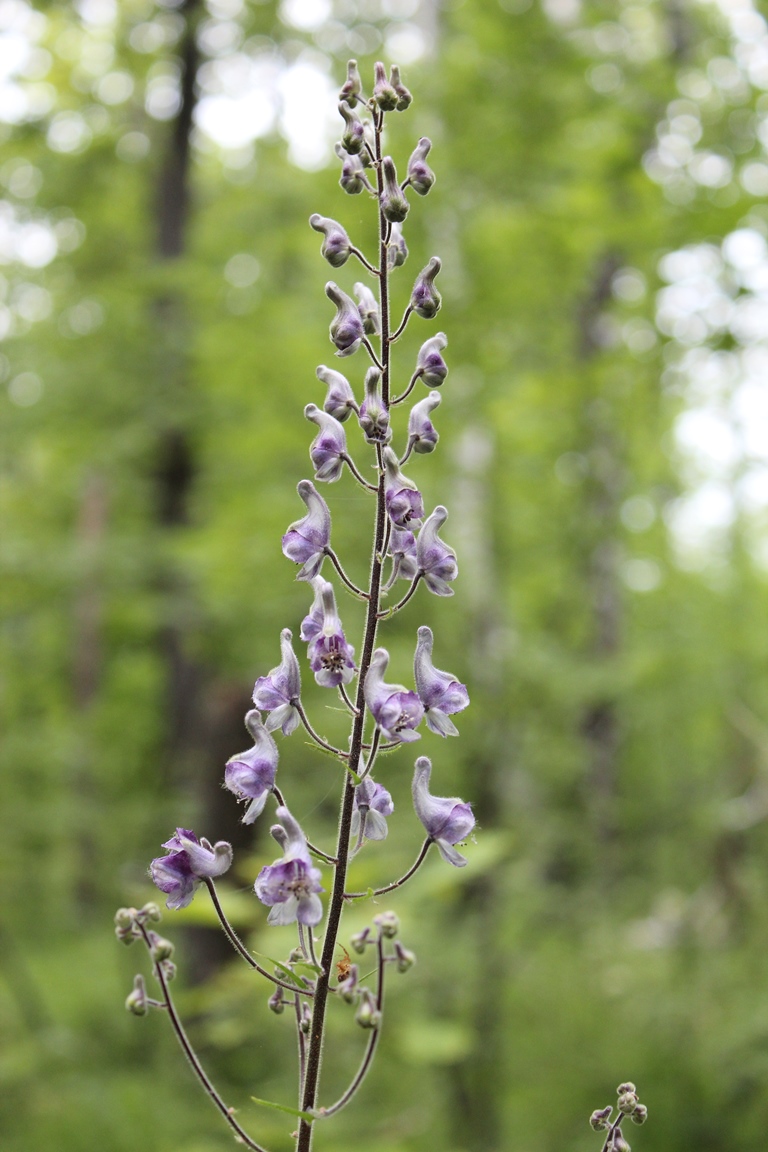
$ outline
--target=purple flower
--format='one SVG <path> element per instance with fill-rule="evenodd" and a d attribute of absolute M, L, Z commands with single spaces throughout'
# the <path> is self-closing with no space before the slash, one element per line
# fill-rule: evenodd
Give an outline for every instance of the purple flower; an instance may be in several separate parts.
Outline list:
<path fill-rule="evenodd" d="M 341 424 L 335 417 L 320 409 L 315 404 L 309 403 L 304 410 L 305 417 L 318 425 L 319 431 L 310 448 L 310 458 L 315 469 L 315 480 L 334 482 L 338 480 L 342 471 L 347 449 L 345 432 Z"/>
<path fill-rule="evenodd" d="M 301 693 L 300 672 L 298 661 L 292 647 L 292 633 L 288 628 L 281 631 L 281 663 L 265 677 L 259 677 L 256 681 L 253 692 L 253 701 L 256 708 L 268 712 L 265 728 L 268 733 L 281 727 L 284 735 L 290 735 L 298 726 L 300 718 L 296 705 Z"/>
<path fill-rule="evenodd" d="M 253 823 L 263 810 L 269 794 L 273 790 L 278 760 L 278 750 L 273 738 L 262 722 L 259 712 L 255 709 L 248 712 L 245 718 L 246 726 L 254 741 L 254 747 L 245 752 L 231 757 L 225 766 L 225 787 L 236 795 L 238 799 L 252 800 L 241 821 L 246 824 Z"/>
<path fill-rule="evenodd" d="M 391 223 L 401 223 L 406 219 L 409 209 L 409 204 L 399 184 L 395 165 L 391 157 L 385 156 L 382 161 L 383 189 L 380 200 L 382 215 Z"/>
<path fill-rule="evenodd" d="M 435 181 L 434 173 L 426 162 L 426 158 L 432 146 L 430 139 L 426 137 L 421 137 L 408 162 L 407 174 L 410 184 L 419 195 L 424 196 L 429 192 Z"/>
<path fill-rule="evenodd" d="M 359 422 L 367 442 L 372 444 L 379 443 L 386 444 L 391 440 L 392 434 L 389 419 L 389 412 L 383 403 L 378 390 L 381 374 L 377 368 L 372 367 L 367 370 L 364 384 L 365 390 L 365 398 L 360 406 L 359 415 Z"/>
<path fill-rule="evenodd" d="M 418 567 L 429 590 L 438 596 L 450 596 L 454 593 L 447 583 L 457 578 L 458 570 L 455 552 L 439 538 L 438 533 L 448 516 L 445 506 L 437 506 L 421 528 L 416 544 L 416 554 Z"/>
<path fill-rule="evenodd" d="M 451 674 L 436 669 L 432 663 L 433 633 L 429 627 L 423 626 L 418 629 L 418 638 L 414 661 L 414 674 L 416 690 L 424 707 L 427 726 L 431 731 L 441 736 L 458 735 L 458 731 L 448 716 L 464 710 L 470 702 L 466 687 L 455 679 Z"/>
<path fill-rule="evenodd" d="M 352 411 L 357 412 L 358 408 L 353 391 L 347 379 L 340 373 L 321 364 L 316 370 L 317 377 L 327 385 L 327 392 L 323 407 L 326 412 L 341 422 L 346 421 Z"/>
<path fill-rule="evenodd" d="M 302 641 L 308 642 L 316 637 L 321 631 L 324 617 L 323 606 L 323 588 L 332 587 L 324 578 L 317 576 L 311 582 L 314 592 L 314 598 L 309 612 L 302 621 L 300 629 L 300 637 Z"/>
<path fill-rule="evenodd" d="M 356 668 L 354 661 L 354 650 L 346 641 L 338 614 L 332 584 L 324 581 L 320 594 L 322 602 L 323 620 L 320 630 L 310 641 L 308 649 L 308 658 L 318 684 L 325 687 L 337 687 L 348 682 L 353 678 Z"/>
<path fill-rule="evenodd" d="M 303 566 L 297 574 L 298 580 L 310 580 L 319 573 L 330 541 L 331 519 L 328 506 L 310 481 L 302 480 L 297 487 L 297 492 L 308 508 L 308 514 L 300 520 L 291 524 L 282 539 L 282 551 L 287 558 Z"/>
<path fill-rule="evenodd" d="M 192 830 L 177 828 L 175 835 L 162 846 L 170 850 L 168 855 L 152 860 L 150 867 L 151 878 L 159 890 L 168 895 L 166 907 L 173 910 L 185 907 L 191 902 L 196 888 L 202 879 L 220 876 L 229 869 L 232 862 L 232 846 L 223 840 L 212 846 L 206 838 L 199 840 Z"/>
<path fill-rule="evenodd" d="M 378 335 L 380 331 L 380 320 L 378 303 L 372 291 L 362 282 L 356 282 L 353 288 L 354 293 L 358 300 L 358 310 L 366 335 Z"/>
<path fill-rule="evenodd" d="M 438 333 L 423 343 L 417 356 L 416 373 L 427 387 L 434 388 L 441 386 L 448 373 L 448 368 L 441 354 L 441 350 L 447 346 L 447 339 L 444 333 Z"/>
<path fill-rule="evenodd" d="M 342 134 L 341 145 L 345 152 L 351 155 L 358 155 L 365 143 L 365 131 L 363 123 L 355 110 L 343 102 L 338 105 L 338 110 L 345 122 L 345 127 Z"/>
<path fill-rule="evenodd" d="M 338 310 L 330 326 L 330 338 L 337 348 L 336 356 L 345 357 L 351 355 L 358 350 L 364 336 L 363 324 L 356 305 L 352 299 L 333 282 L 328 282 L 325 288 L 326 294 L 335 305 Z"/>
<path fill-rule="evenodd" d="M 434 284 L 434 279 L 441 269 L 441 260 L 437 257 L 432 257 L 426 267 L 419 273 L 413 286 L 410 303 L 411 307 L 416 314 L 425 319 L 432 319 L 437 313 L 441 305 L 441 297 Z"/>
<path fill-rule="evenodd" d="M 354 802 L 351 825 L 352 836 L 356 837 L 361 834 L 366 839 L 379 841 L 385 839 L 388 833 L 386 818 L 392 814 L 394 807 L 390 794 L 383 786 L 366 777 L 355 789 Z"/>
<path fill-rule="evenodd" d="M 400 470 L 397 458 L 391 448 L 387 447 L 383 453 L 383 461 L 385 469 L 385 501 L 387 510 L 394 526 L 401 529 L 418 525 L 424 514 L 423 500 L 421 494 L 414 483 L 407 479 Z"/>
<path fill-rule="evenodd" d="M 321 255 L 335 268 L 341 267 L 349 258 L 351 247 L 351 242 L 345 229 L 336 221 L 315 213 L 308 219 L 313 230 L 324 233 L 324 240 L 321 246 Z"/>
<path fill-rule="evenodd" d="M 433 389 L 425 398 L 414 405 L 410 412 L 408 425 L 409 441 L 414 451 L 418 453 L 428 453 L 434 450 L 439 438 L 438 434 L 429 417 L 430 413 L 441 403 L 441 394 Z"/>
<path fill-rule="evenodd" d="M 402 226 L 398 223 L 392 223 L 387 253 L 388 267 L 392 269 L 403 265 L 408 257 L 408 249 L 402 233 Z"/>
<path fill-rule="evenodd" d="M 350 195 L 356 195 L 360 193 L 366 188 L 370 191 L 374 191 L 367 177 L 359 155 L 350 155 L 346 154 L 341 144 L 337 143 L 335 147 L 336 154 L 342 161 L 342 168 L 339 183 L 343 190 Z"/>
<path fill-rule="evenodd" d="M 396 109 L 398 101 L 398 95 L 392 83 L 387 80 L 385 65 L 381 62 L 376 62 L 374 66 L 374 77 L 373 98 L 381 111 L 391 111 Z"/>
<path fill-rule="evenodd" d="M 268 918 L 269 925 L 286 925 L 297 920 L 300 924 L 311 927 L 319 922 L 323 913 L 322 904 L 317 893 L 324 891 L 320 884 L 321 874 L 311 863 L 306 840 L 299 826 L 286 807 L 279 807 L 276 815 L 281 824 L 271 830 L 284 848 L 284 856 L 273 864 L 262 868 L 254 884 L 254 889 L 260 901 L 271 908 Z"/>
<path fill-rule="evenodd" d="M 378 648 L 373 652 L 364 687 L 365 701 L 378 727 L 387 740 L 403 742 L 413 742 L 421 737 L 415 730 L 423 719 L 424 710 L 418 695 L 399 684 L 386 684 L 383 679 L 389 662 L 389 654 L 384 648 Z"/>
<path fill-rule="evenodd" d="M 392 527 L 391 532 L 389 550 L 393 560 L 392 580 L 401 579 L 413 580 L 418 570 L 418 565 L 416 559 L 416 540 L 414 534 L 408 529 L 399 529 Z"/>
<path fill-rule="evenodd" d="M 437 846 L 444 860 L 457 867 L 463 867 L 467 862 L 465 858 L 453 846 L 466 839 L 473 830 L 475 822 L 470 805 L 457 798 L 436 798 L 429 793 L 429 782 L 432 769 L 431 761 L 426 756 L 416 759 L 412 790 L 415 810 L 429 837 Z"/>

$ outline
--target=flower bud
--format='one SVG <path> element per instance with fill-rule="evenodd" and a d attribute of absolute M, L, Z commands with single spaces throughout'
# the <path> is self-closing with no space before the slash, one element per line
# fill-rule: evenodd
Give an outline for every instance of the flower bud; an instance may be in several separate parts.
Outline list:
<path fill-rule="evenodd" d="M 619 1130 L 614 1135 L 611 1148 L 611 1152 L 631 1152 L 631 1147 Z"/>
<path fill-rule="evenodd" d="M 381 197 L 381 209 L 385 218 L 392 223 L 400 223 L 405 220 L 409 210 L 409 204 L 399 184 L 395 165 L 391 157 L 387 156 L 382 161 L 382 172 L 384 188 Z"/>
<path fill-rule="evenodd" d="M 148 1012 L 148 1007 L 145 984 L 142 976 L 138 973 L 134 979 L 133 990 L 126 999 L 125 1004 L 127 1011 L 137 1016 L 145 1016 Z"/>
<path fill-rule="evenodd" d="M 356 1022 L 363 1028 L 370 1029 L 377 1029 L 381 1022 L 381 1012 L 377 1007 L 376 1002 L 370 990 L 362 987 L 361 991 L 360 1002 L 355 1017 Z"/>
<path fill-rule="evenodd" d="M 388 268 L 392 269 L 403 265 L 408 257 L 408 249 L 402 233 L 402 225 L 396 222 L 391 225 L 390 237 L 388 243 L 387 256 Z"/>
<path fill-rule="evenodd" d="M 389 443 L 392 435 L 389 419 L 389 414 L 380 397 L 378 388 L 382 373 L 373 365 L 366 373 L 365 382 L 365 397 L 360 407 L 359 414 L 359 422 L 368 443 Z"/>
<path fill-rule="evenodd" d="M 132 928 L 135 914 L 135 909 L 119 908 L 115 914 L 114 918 L 114 922 L 117 929 L 123 930 Z"/>
<path fill-rule="evenodd" d="M 270 1010 L 277 1015 L 284 1013 L 283 989 L 278 986 L 268 1000 L 268 1005 Z"/>
<path fill-rule="evenodd" d="M 358 350 L 364 336 L 363 324 L 356 306 L 352 299 L 332 282 L 327 282 L 325 290 L 327 295 L 337 308 L 337 312 L 330 326 L 330 339 L 336 346 L 338 355 L 343 357 L 351 355 Z"/>
<path fill-rule="evenodd" d="M 299 947 L 292 949 L 288 958 L 288 964 L 294 964 L 303 962 L 305 959 L 304 951 Z M 277 969 L 275 975 L 279 975 Z"/>
<path fill-rule="evenodd" d="M 316 370 L 317 377 L 327 385 L 327 392 L 323 407 L 326 412 L 341 422 L 345 421 L 352 411 L 358 412 L 358 408 L 353 391 L 347 379 L 340 373 L 321 364 Z"/>
<path fill-rule="evenodd" d="M 305 1000 L 302 1005 L 301 1019 L 299 1025 L 300 1030 L 304 1035 L 308 1035 L 311 1030 L 311 1021 L 312 1023 L 311 1011 Z"/>
<path fill-rule="evenodd" d="M 362 83 L 357 64 L 356 59 L 349 59 L 347 67 L 347 78 L 340 91 L 339 96 L 340 101 L 347 103 L 350 107 L 354 108 L 362 91 Z"/>
<path fill-rule="evenodd" d="M 366 946 L 370 943 L 374 943 L 370 937 L 371 931 L 370 926 L 351 936 L 350 944 L 352 948 L 356 953 L 360 954 L 364 953 Z"/>
<path fill-rule="evenodd" d="M 155 922 L 159 922 L 162 918 L 160 910 L 157 904 L 153 902 L 148 902 L 142 907 L 141 912 L 148 920 Z"/>
<path fill-rule="evenodd" d="M 359 155 L 348 155 L 344 150 L 341 144 L 337 143 L 335 147 L 335 152 L 342 161 L 342 169 L 339 184 L 347 194 L 354 195 L 361 193 L 365 189 L 373 191 L 365 173 L 363 164 Z"/>
<path fill-rule="evenodd" d="M 416 957 L 413 952 L 403 947 L 400 941 L 396 941 L 394 946 L 396 958 L 396 966 L 398 972 L 403 973 L 410 969 L 416 963 Z"/>
<path fill-rule="evenodd" d="M 170 960 L 164 960 L 160 965 L 166 980 L 170 982 L 175 979 L 177 972 L 177 968 L 174 962 Z"/>
<path fill-rule="evenodd" d="M 441 297 L 434 284 L 434 279 L 441 269 L 441 260 L 437 257 L 432 257 L 428 264 L 419 274 L 414 284 L 410 302 L 412 310 L 423 319 L 432 319 L 440 309 L 441 303 Z"/>
<path fill-rule="evenodd" d="M 378 335 L 380 331 L 380 322 L 378 302 L 372 291 L 362 282 L 356 282 L 353 288 L 354 293 L 358 300 L 358 309 L 363 325 L 364 330 L 367 335 Z"/>
<path fill-rule="evenodd" d="M 310 458 L 315 469 L 315 479 L 326 482 L 336 482 L 341 474 L 346 453 L 346 437 L 343 427 L 339 421 L 312 403 L 305 406 L 304 414 L 307 419 L 318 425 L 319 430 L 310 448 Z"/>
<path fill-rule="evenodd" d="M 351 247 L 351 243 L 348 235 L 345 230 L 338 222 L 315 213 L 308 219 L 313 230 L 324 233 L 324 240 L 321 246 L 321 255 L 335 268 L 341 267 L 349 258 Z"/>
<path fill-rule="evenodd" d="M 646 1106 L 640 1103 L 638 1103 L 634 1111 L 631 1115 L 631 1120 L 636 1124 L 641 1125 L 645 1123 L 647 1119 L 648 1111 Z"/>
<path fill-rule="evenodd" d="M 388 911 L 378 915 L 374 918 L 374 922 L 380 930 L 383 938 L 394 939 L 398 934 L 400 925 L 398 916 L 393 911 Z"/>
<path fill-rule="evenodd" d="M 374 66 L 374 78 L 373 98 L 381 111 L 394 111 L 397 107 L 399 97 L 398 93 L 392 83 L 387 80 L 385 65 L 381 62 L 376 62 Z"/>
<path fill-rule="evenodd" d="M 338 985 L 338 991 L 341 997 L 346 1003 L 350 1004 L 354 1003 L 358 995 L 358 986 L 359 972 L 357 964 L 351 964 L 347 976 Z"/>
<path fill-rule="evenodd" d="M 610 1118 L 612 1111 L 612 1105 L 607 1107 L 593 1111 L 590 1117 L 590 1125 L 596 1131 L 608 1128 L 610 1125 Z"/>
<path fill-rule="evenodd" d="M 429 192 L 435 181 L 434 173 L 426 162 L 426 158 L 432 146 L 430 139 L 422 136 L 418 142 L 417 146 L 411 155 L 408 162 L 407 174 L 410 184 L 419 195 L 424 196 Z"/>
<path fill-rule="evenodd" d="M 622 1095 L 626 1093 L 636 1093 L 636 1087 L 634 1083 L 630 1082 L 622 1082 L 617 1089 L 617 1095 Z"/>
<path fill-rule="evenodd" d="M 635 1091 L 627 1091 L 618 1096 L 617 1106 L 622 1113 L 626 1115 L 631 1115 L 634 1111 L 638 1102 L 638 1098 Z"/>
<path fill-rule="evenodd" d="M 358 155 L 365 144 L 365 130 L 364 125 L 356 111 L 345 103 L 339 103 L 338 109 L 345 122 L 345 128 L 342 134 L 341 144 L 343 149 L 350 155 Z"/>
<path fill-rule="evenodd" d="M 151 945 L 151 954 L 154 961 L 161 962 L 170 959 L 174 952 L 174 946 L 172 942 L 162 937 L 153 931 L 148 932 Z"/>
<path fill-rule="evenodd" d="M 417 357 L 416 373 L 427 387 L 432 388 L 440 387 L 448 374 L 448 368 L 441 354 L 441 350 L 447 346 L 447 339 L 444 333 L 440 332 L 423 343 Z"/>
<path fill-rule="evenodd" d="M 399 66 L 392 64 L 390 70 L 390 84 L 394 89 L 398 97 L 396 108 L 397 111 L 405 111 L 410 105 L 413 99 L 410 92 L 401 81 L 399 70 Z"/>
<path fill-rule="evenodd" d="M 115 929 L 115 935 L 118 940 L 128 946 L 132 944 L 137 937 L 137 934 L 132 927 L 122 928 L 118 926 Z"/>

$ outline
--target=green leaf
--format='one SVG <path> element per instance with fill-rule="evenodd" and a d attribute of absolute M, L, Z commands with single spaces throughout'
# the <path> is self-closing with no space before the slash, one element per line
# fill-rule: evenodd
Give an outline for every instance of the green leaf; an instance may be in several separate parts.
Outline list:
<path fill-rule="evenodd" d="M 297 1117 L 306 1121 L 311 1124 L 316 1117 L 313 1113 L 303 1111 L 284 1105 L 254 1097 L 251 1097 L 252 1101 L 260 1105 Z"/>

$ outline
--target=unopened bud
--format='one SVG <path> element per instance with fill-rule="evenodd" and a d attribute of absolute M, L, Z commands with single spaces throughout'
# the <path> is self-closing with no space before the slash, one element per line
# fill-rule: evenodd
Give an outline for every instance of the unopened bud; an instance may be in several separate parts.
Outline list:
<path fill-rule="evenodd" d="M 646 1106 L 640 1103 L 639 1102 L 631 1115 L 631 1120 L 636 1124 L 641 1125 L 645 1123 L 647 1119 L 648 1111 Z"/>
<path fill-rule="evenodd" d="M 336 221 L 314 213 L 308 220 L 313 229 L 324 234 L 324 238 L 321 248 L 321 254 L 333 268 L 341 267 L 349 258 L 351 247 L 351 243 L 348 235 L 344 228 Z"/>
<path fill-rule="evenodd" d="M 358 155 L 365 144 L 365 130 L 364 125 L 357 112 L 346 103 L 342 102 L 338 105 L 338 109 L 345 121 L 345 128 L 342 134 L 341 144 L 344 150 L 350 155 Z"/>
<path fill-rule="evenodd" d="M 371 931 L 370 927 L 368 927 L 353 935 L 350 940 L 350 944 L 352 948 L 356 953 L 360 954 L 364 953 L 365 949 L 368 944 L 373 942 L 370 938 Z"/>
<path fill-rule="evenodd" d="M 403 973 L 410 969 L 416 963 L 416 957 L 413 952 L 403 947 L 400 941 L 396 941 L 394 946 L 396 958 L 396 966 L 398 972 Z"/>
<path fill-rule="evenodd" d="M 611 1147 L 611 1152 L 631 1152 L 631 1147 L 619 1130 L 614 1135 Z"/>
<path fill-rule="evenodd" d="M 430 138 L 422 137 L 418 142 L 417 146 L 411 155 L 408 162 L 407 174 L 410 184 L 419 195 L 424 196 L 429 192 L 435 181 L 434 173 L 427 163 L 426 158 L 432 146 Z"/>
<path fill-rule="evenodd" d="M 143 977 L 138 973 L 134 979 L 134 983 L 133 990 L 126 999 L 125 1006 L 128 1011 L 137 1016 L 143 1016 L 147 1014 L 148 1010 L 148 1006 L 145 986 Z"/>
<path fill-rule="evenodd" d="M 398 98 L 396 106 L 396 111 L 405 111 L 410 105 L 413 99 L 410 92 L 401 81 L 399 70 L 399 66 L 392 64 L 390 70 L 390 83 L 396 93 Z"/>
<path fill-rule="evenodd" d="M 387 911 L 375 917 L 374 922 L 380 929 L 383 937 L 391 939 L 396 937 L 400 928 L 399 919 L 395 913 L 391 911 Z"/>
<path fill-rule="evenodd" d="M 327 282 L 325 290 L 327 295 L 337 308 L 336 314 L 330 325 L 330 338 L 337 348 L 337 355 L 343 357 L 351 355 L 359 348 L 364 336 L 363 324 L 356 305 L 352 299 L 332 282 Z"/>
<path fill-rule="evenodd" d="M 306 1002 L 304 1002 L 302 1006 L 301 1021 L 300 1019 L 299 1028 L 304 1035 L 308 1035 L 311 1029 L 311 1023 L 312 1021 L 311 1012 Z"/>
<path fill-rule="evenodd" d="M 374 77 L 373 98 L 381 111 L 391 111 L 396 109 L 399 97 L 397 92 L 392 83 L 387 80 L 385 65 L 381 62 L 376 62 L 374 66 Z"/>
<path fill-rule="evenodd" d="M 354 293 L 358 300 L 358 311 L 362 320 L 365 333 L 369 335 L 378 335 L 380 331 L 380 320 L 378 303 L 372 291 L 362 282 L 356 282 L 353 288 Z"/>
<path fill-rule="evenodd" d="M 382 161 L 383 189 L 380 202 L 382 213 L 386 219 L 392 223 L 400 223 L 405 220 L 409 210 L 409 205 L 404 193 L 400 187 L 394 162 L 391 157 L 387 156 Z"/>
<path fill-rule="evenodd" d="M 123 908 L 119 908 L 116 912 L 114 918 L 114 923 L 118 929 L 125 929 L 132 928 L 135 914 L 135 909 Z"/>
<path fill-rule="evenodd" d="M 433 452 L 440 437 L 430 419 L 430 413 L 441 403 L 441 397 L 439 391 L 433 390 L 422 400 L 413 406 L 410 414 L 408 427 L 409 439 L 414 451 L 421 454 Z"/>
<path fill-rule="evenodd" d="M 316 373 L 319 379 L 327 385 L 327 392 L 323 407 L 325 411 L 341 422 L 345 421 L 349 416 L 350 412 L 358 410 L 353 390 L 345 376 L 338 372 L 322 364 L 317 368 Z"/>
<path fill-rule="evenodd" d="M 416 373 L 427 387 L 434 389 L 442 385 L 448 373 L 448 368 L 441 353 L 447 345 L 447 339 L 444 333 L 440 332 L 422 344 L 417 356 Z"/>
<path fill-rule="evenodd" d="M 151 943 L 151 954 L 153 959 L 157 962 L 165 961 L 170 959 L 174 952 L 174 946 L 172 942 L 162 937 L 151 930 L 148 935 Z"/>
<path fill-rule="evenodd" d="M 293 964 L 302 962 L 306 959 L 302 948 L 296 947 L 290 953 L 288 959 L 288 964 Z"/>
<path fill-rule="evenodd" d="M 126 945 L 131 945 L 137 937 L 132 927 L 120 928 L 122 927 L 115 927 L 115 935 L 118 940 Z"/>
<path fill-rule="evenodd" d="M 340 91 L 339 96 L 340 101 L 344 101 L 351 107 L 355 106 L 362 90 L 362 82 L 355 59 L 349 59 L 347 67 L 347 78 Z"/>
<path fill-rule="evenodd" d="M 347 1003 L 351 1004 L 356 1000 L 358 993 L 358 980 L 359 972 L 357 964 L 351 964 L 347 976 L 338 985 L 338 991 L 342 999 Z"/>
<path fill-rule="evenodd" d="M 620 1096 L 627 1093 L 636 1093 L 637 1091 L 635 1084 L 631 1082 L 622 1082 L 617 1089 L 617 1095 Z"/>
<path fill-rule="evenodd" d="M 381 399 L 378 389 L 381 376 L 380 370 L 373 366 L 367 370 L 364 384 L 365 390 L 365 397 L 359 409 L 359 422 L 368 443 L 389 443 L 392 435 L 389 418 L 389 414 Z"/>
<path fill-rule="evenodd" d="M 402 225 L 394 222 L 391 226 L 390 237 L 388 242 L 387 257 L 388 267 L 392 269 L 403 265 L 408 257 L 408 249 L 402 233 Z"/>
<path fill-rule="evenodd" d="M 273 994 L 269 997 L 268 1002 L 269 1009 L 274 1013 L 278 1015 L 284 1013 L 283 989 L 278 986 Z"/>
<path fill-rule="evenodd" d="M 415 313 L 425 319 L 431 319 L 437 314 L 442 302 L 441 297 L 434 284 L 434 280 L 443 265 L 438 257 L 432 257 L 428 264 L 418 275 L 412 290 L 410 305 Z"/>
<path fill-rule="evenodd" d="M 155 902 L 148 902 L 142 907 L 141 912 L 148 920 L 155 922 L 159 922 L 162 918 L 161 912 L 158 906 Z"/>
<path fill-rule="evenodd" d="M 366 188 L 372 190 L 364 170 L 364 166 L 359 155 L 347 155 L 340 142 L 334 146 L 336 153 L 342 161 L 342 170 L 339 182 L 343 190 L 350 195 L 356 195 L 360 193 Z"/>
<path fill-rule="evenodd" d="M 177 972 L 177 968 L 174 962 L 170 960 L 165 960 L 161 962 L 161 968 L 166 980 L 170 982 L 175 979 Z"/>
<path fill-rule="evenodd" d="M 381 1022 L 381 1012 L 377 1007 L 375 999 L 369 989 L 363 988 L 361 991 L 361 996 L 359 1005 L 355 1017 L 356 1022 L 362 1027 L 368 1029 L 377 1029 Z"/>
<path fill-rule="evenodd" d="M 613 1110 L 611 1105 L 604 1108 L 593 1111 L 590 1117 L 590 1125 L 596 1131 L 604 1129 L 610 1126 L 610 1117 Z"/>
<path fill-rule="evenodd" d="M 637 1093 L 633 1090 L 624 1092 L 618 1097 L 617 1106 L 620 1111 L 626 1115 L 631 1115 L 634 1111 L 638 1102 Z"/>

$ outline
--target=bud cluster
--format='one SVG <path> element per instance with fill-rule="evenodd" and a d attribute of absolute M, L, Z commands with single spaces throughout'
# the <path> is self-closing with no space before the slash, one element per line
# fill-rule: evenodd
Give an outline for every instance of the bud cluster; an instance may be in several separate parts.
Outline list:
<path fill-rule="evenodd" d="M 607 1131 L 602 1152 L 631 1152 L 630 1146 L 621 1131 L 621 1124 L 628 1117 L 637 1125 L 643 1125 L 647 1118 L 647 1107 L 640 1103 L 635 1085 L 631 1082 L 624 1082 L 617 1087 L 617 1117 L 612 1120 L 614 1108 L 610 1105 L 592 1112 L 589 1125 L 596 1131 Z"/>

